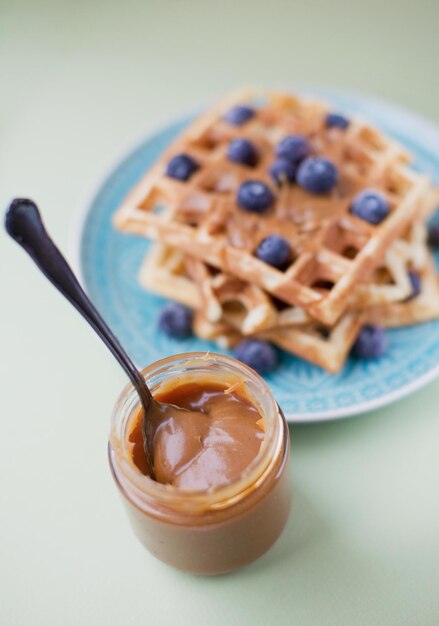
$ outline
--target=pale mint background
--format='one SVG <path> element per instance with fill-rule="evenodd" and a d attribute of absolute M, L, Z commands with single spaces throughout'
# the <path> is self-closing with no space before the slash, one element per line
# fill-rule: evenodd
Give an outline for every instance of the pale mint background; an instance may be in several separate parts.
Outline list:
<path fill-rule="evenodd" d="M 211 579 L 188 577 L 158 563 L 138 546 L 130 531 L 108 470 L 105 449 L 110 409 L 125 378 L 79 318 L 33 268 L 25 255 L 3 236 L 0 245 L 1 300 L 0 535 L 0 626 L 126 626 L 144 624 L 191 626 L 253 625 L 344 626 L 431 626 L 439 624 L 439 382 L 378 413 L 331 424 L 293 428 L 292 472 L 295 496 L 291 523 L 275 548 L 260 561 L 235 575 Z M 291 85 L 295 82 L 323 83 L 366 91 L 402 104 L 439 122 L 438 38 L 439 6 L 436 1 L 320 1 L 148 2 L 52 2 L 1 0 L 0 11 L 0 207 L 13 195 L 29 195 L 39 201 L 53 236 L 67 250 L 76 215 L 94 184 L 123 150 L 163 122 L 240 84 Z"/>

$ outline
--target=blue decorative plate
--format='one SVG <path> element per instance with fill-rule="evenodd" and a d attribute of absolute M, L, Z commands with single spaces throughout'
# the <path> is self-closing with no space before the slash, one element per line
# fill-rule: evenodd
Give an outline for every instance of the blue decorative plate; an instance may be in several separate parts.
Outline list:
<path fill-rule="evenodd" d="M 188 123 L 188 119 L 169 125 L 145 141 L 124 158 L 110 174 L 95 195 L 82 222 L 80 241 L 80 264 L 83 281 L 89 294 L 136 363 L 141 366 L 174 353 L 201 350 L 218 351 L 216 345 L 193 338 L 182 341 L 172 340 L 156 330 L 156 317 L 165 300 L 139 288 L 137 279 L 140 266 L 150 243 L 142 238 L 119 234 L 112 228 L 111 218 L 121 200 L 144 172 Z M 386 356 L 370 362 L 350 359 L 340 374 L 332 375 L 298 358 L 283 353 L 280 369 L 267 378 L 276 398 L 290 421 L 312 421 L 348 416 L 382 406 L 417 389 L 439 374 L 439 320 L 425 324 L 389 331 L 390 349 Z M 334 109 L 365 117 L 406 146 L 416 157 L 415 167 L 429 173 L 435 181 L 439 181 L 439 130 L 432 124 L 398 107 L 356 94 L 317 89 L 305 89 L 305 93 L 317 96 L 333 103 Z"/>

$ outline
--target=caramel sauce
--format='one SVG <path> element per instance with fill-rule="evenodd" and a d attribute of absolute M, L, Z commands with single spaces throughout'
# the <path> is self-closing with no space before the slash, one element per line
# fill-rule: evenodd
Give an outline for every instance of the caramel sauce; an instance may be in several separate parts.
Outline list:
<path fill-rule="evenodd" d="M 185 383 L 155 394 L 155 398 L 162 402 L 184 408 L 185 412 L 172 412 L 172 408 L 165 413 L 161 422 L 156 429 L 153 441 L 155 475 L 158 482 L 186 489 L 206 490 L 210 488 L 226 485 L 236 481 L 258 454 L 264 436 L 263 427 L 263 420 L 255 407 L 239 393 L 239 384 L 227 389 L 224 385 L 203 382 L 202 386 L 194 382 Z M 133 422 L 133 426 L 129 436 L 129 441 L 132 445 L 132 461 L 143 474 L 148 475 L 148 466 L 143 447 L 142 430 L 142 413 L 140 409 Z"/>

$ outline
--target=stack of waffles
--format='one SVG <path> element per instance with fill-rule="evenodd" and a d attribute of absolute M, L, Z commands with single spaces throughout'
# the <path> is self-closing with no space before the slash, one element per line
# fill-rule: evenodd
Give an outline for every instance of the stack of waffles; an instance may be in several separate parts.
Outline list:
<path fill-rule="evenodd" d="M 340 370 L 363 324 L 400 327 L 439 317 L 439 286 L 427 241 L 426 222 L 439 201 L 428 177 L 409 169 L 410 156 L 402 147 L 362 120 L 351 119 L 345 128 L 327 125 L 329 106 L 283 93 L 254 94 L 244 91 L 224 99 L 192 124 L 149 170 L 119 207 L 113 220 L 119 230 L 154 239 L 140 272 L 140 283 L 146 288 L 194 309 L 194 332 L 201 338 L 215 341 L 222 347 L 232 347 L 248 336 L 264 339 L 333 373 Z M 313 194 L 289 180 L 275 181 L 269 173 L 278 142 L 288 135 L 305 136 L 314 155 L 329 158 L 338 170 L 338 182 L 330 192 Z M 386 197 L 390 210 L 386 218 L 376 225 L 351 213 L 352 200 L 360 191 L 373 188 Z M 237 192 L 247 180 L 260 181 L 270 189 L 274 199 L 269 209 L 262 213 L 244 211 L 237 203 Z M 254 255 L 260 242 L 274 233 L 287 241 L 293 253 L 287 268 L 277 269 Z M 226 149 L 234 138 L 248 139 L 256 148 L 259 160 L 251 166 L 229 160 Z M 185 181 L 168 175 L 167 166 L 172 158 L 184 153 L 198 166 Z M 228 111 L 239 106 L 252 107 L 252 117 L 239 125 L 228 123 Z"/>

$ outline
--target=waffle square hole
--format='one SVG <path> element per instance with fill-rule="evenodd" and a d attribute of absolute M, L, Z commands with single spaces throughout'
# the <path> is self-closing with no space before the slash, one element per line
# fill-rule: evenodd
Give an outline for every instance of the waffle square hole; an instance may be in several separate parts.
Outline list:
<path fill-rule="evenodd" d="M 395 281 L 388 269 L 384 266 L 380 266 L 374 269 L 373 276 L 373 283 L 381 285 L 394 285 Z"/>
<path fill-rule="evenodd" d="M 201 135 L 190 142 L 195 148 L 207 152 L 212 152 L 216 150 L 222 143 L 222 138 L 217 134 L 215 134 L 209 129 Z"/>
<path fill-rule="evenodd" d="M 298 274 L 297 279 L 298 281 L 323 295 L 327 295 L 332 289 L 337 281 L 337 277 L 332 274 L 330 268 L 323 265 L 315 258 L 314 258 L 305 265 Z"/>
<path fill-rule="evenodd" d="M 326 279 L 322 278 L 318 278 L 311 284 L 311 288 L 312 288 L 317 291 L 322 292 L 329 292 L 333 288 L 335 283 L 331 280 Z"/>
<path fill-rule="evenodd" d="M 193 190 L 191 189 L 172 213 L 172 220 L 184 223 L 188 225 L 195 226 L 203 222 L 208 214 L 211 206 L 211 198 L 205 194 L 200 193 L 197 189 Z"/>
<path fill-rule="evenodd" d="M 291 304 L 286 303 L 286 302 L 274 296 L 271 296 L 271 302 L 278 312 L 280 312 L 289 308 L 291 308 Z"/>
<path fill-rule="evenodd" d="M 371 149 L 376 152 L 379 152 L 385 149 L 386 144 L 379 132 L 374 129 L 369 127 L 364 127 L 358 134 L 360 141 L 367 147 Z"/>
<path fill-rule="evenodd" d="M 224 169 L 207 173 L 199 182 L 201 189 L 210 193 L 230 193 L 235 191 L 239 184 L 239 178 L 233 170 Z"/>
<path fill-rule="evenodd" d="M 412 186 L 411 180 L 402 172 L 393 169 L 388 171 L 386 177 L 384 185 L 385 185 L 385 189 L 392 197 L 396 197 L 397 199 L 402 198 L 409 192 Z M 391 205 L 391 209 L 393 208 Z"/>
<path fill-rule="evenodd" d="M 331 226 L 326 235 L 324 242 L 324 246 L 330 250 L 349 260 L 353 260 L 369 239 L 369 235 L 365 232 L 361 232 L 357 226 L 355 228 L 349 228 L 349 222 L 345 221 L 345 223 L 339 222 Z"/>
<path fill-rule="evenodd" d="M 321 325 L 316 326 L 316 331 L 319 337 L 323 340 L 329 340 L 330 336 L 331 333 L 329 328 L 325 326 Z"/>
<path fill-rule="evenodd" d="M 206 267 L 211 277 L 214 277 L 221 273 L 221 271 L 220 269 L 209 264 L 206 264 Z"/>
<path fill-rule="evenodd" d="M 222 307 L 224 314 L 229 316 L 235 318 L 236 321 L 243 318 L 248 314 L 248 310 L 243 303 L 236 299 L 234 300 L 227 300 L 222 303 Z"/>
<path fill-rule="evenodd" d="M 341 251 L 341 255 L 346 258 L 350 260 L 351 260 L 355 259 L 359 251 L 354 245 L 346 245 Z"/>
<path fill-rule="evenodd" d="M 344 173 L 349 176 L 359 177 L 363 178 L 368 176 L 374 164 L 373 159 L 364 151 L 360 149 L 354 149 L 351 147 L 347 147 L 343 155 L 343 161 L 342 165 Z"/>

